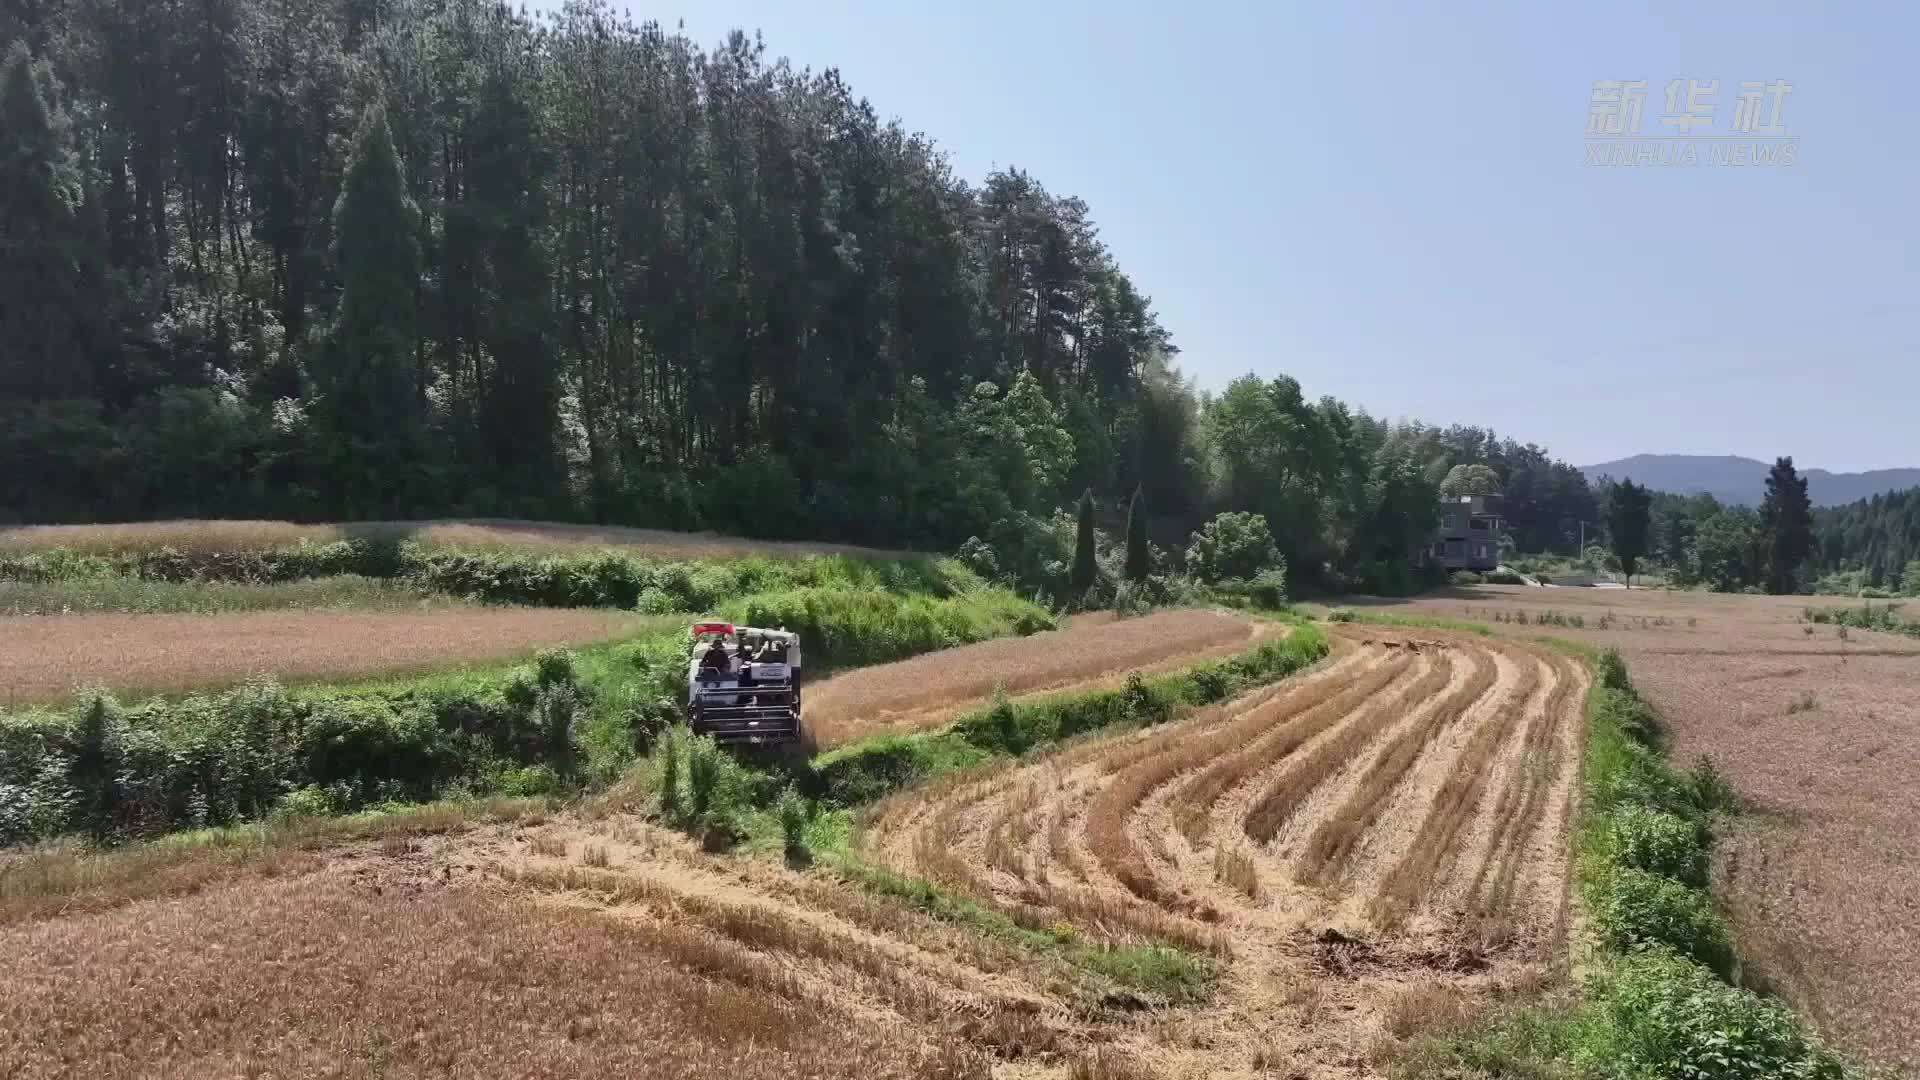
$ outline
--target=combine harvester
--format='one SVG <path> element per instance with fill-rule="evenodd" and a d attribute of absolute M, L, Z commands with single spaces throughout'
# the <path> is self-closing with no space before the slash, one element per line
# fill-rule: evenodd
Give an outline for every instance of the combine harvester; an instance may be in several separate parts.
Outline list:
<path fill-rule="evenodd" d="M 802 657 L 797 633 L 734 625 L 729 623 L 706 622 L 693 624 L 694 649 L 688 672 L 688 714 L 691 730 L 722 743 L 778 744 L 799 742 L 802 737 Z"/>

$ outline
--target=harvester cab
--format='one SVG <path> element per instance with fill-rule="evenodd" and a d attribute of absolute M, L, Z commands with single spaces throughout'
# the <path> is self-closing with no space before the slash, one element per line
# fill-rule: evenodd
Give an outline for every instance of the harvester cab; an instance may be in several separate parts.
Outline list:
<path fill-rule="evenodd" d="M 788 743 L 801 738 L 802 660 L 798 635 L 781 629 L 766 629 L 705 621 L 692 626 L 694 646 L 688 674 L 688 716 L 691 729 L 723 743 Z"/>

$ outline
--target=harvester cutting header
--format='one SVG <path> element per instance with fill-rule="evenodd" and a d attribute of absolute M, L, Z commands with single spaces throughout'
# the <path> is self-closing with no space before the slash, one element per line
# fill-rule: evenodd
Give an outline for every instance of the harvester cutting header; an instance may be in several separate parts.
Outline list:
<path fill-rule="evenodd" d="M 766 629 L 716 622 L 693 624 L 694 649 L 688 676 L 688 717 L 692 730 L 721 742 L 782 743 L 796 741 L 801 737 L 802 663 L 799 635 L 780 629 Z"/>

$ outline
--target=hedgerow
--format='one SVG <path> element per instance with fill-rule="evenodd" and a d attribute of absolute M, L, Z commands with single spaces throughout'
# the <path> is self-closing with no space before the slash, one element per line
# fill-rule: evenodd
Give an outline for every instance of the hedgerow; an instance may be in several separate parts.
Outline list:
<path fill-rule="evenodd" d="M 984 582 L 957 559 L 923 556 L 892 559 L 837 555 L 813 555 L 783 559 L 755 556 L 708 562 L 663 562 L 612 551 L 558 554 L 454 550 L 406 540 L 351 539 L 258 550 L 208 551 L 164 548 L 106 556 L 63 550 L 0 554 L 0 580 L 47 582 L 123 577 L 165 582 L 270 584 L 347 575 L 404 581 L 425 591 L 481 601 L 539 606 L 640 608 L 661 611 L 703 611 L 743 595 L 794 589 L 885 591 L 945 599 L 978 589 Z"/>
<path fill-rule="evenodd" d="M 294 792 L 317 789 L 338 813 L 391 801 L 418 801 L 457 792 L 535 794 L 607 783 L 618 777 L 682 712 L 690 638 L 677 630 L 582 651 L 545 651 L 529 663 L 478 672 L 361 685 L 286 689 L 271 682 L 254 682 L 223 692 L 123 705 L 105 692 L 83 693 L 70 710 L 0 714 L 0 844 L 77 832 L 110 840 L 261 818 Z M 871 590 L 801 589 L 737 599 L 728 606 L 738 621 L 800 630 L 810 671 L 889 660 L 927 650 L 1052 627 L 1050 614 L 1001 590 L 978 587 L 945 598 Z M 789 570 L 765 561 L 726 572 L 729 581 L 766 582 Z"/>
<path fill-rule="evenodd" d="M 853 590 L 810 587 L 753 595 L 719 605 L 718 611 L 733 622 L 758 627 L 781 627 L 799 633 L 810 666 L 816 657 L 837 667 L 882 663 L 926 652 L 1013 634 L 1023 635 L 1054 628 L 1055 620 L 1046 610 L 1002 590 L 983 588 L 945 599 L 868 589 Z"/>

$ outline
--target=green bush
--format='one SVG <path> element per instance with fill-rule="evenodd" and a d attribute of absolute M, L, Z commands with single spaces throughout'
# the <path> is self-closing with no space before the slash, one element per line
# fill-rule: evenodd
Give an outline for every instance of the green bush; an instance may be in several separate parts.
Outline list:
<path fill-rule="evenodd" d="M 1652 947 L 1629 954 L 1602 975 L 1591 990 L 1594 1003 L 1589 1024 L 1575 1051 L 1575 1060 L 1592 1075 L 1613 1080 L 1646 1080 L 1657 1077 L 1683 1077 L 1689 1080 L 1757 1080 L 1761 1078 L 1795 1078 L 1799 1080 L 1839 1080 L 1848 1073 L 1841 1063 L 1801 1031 L 1790 1009 L 1719 981 L 1709 971 L 1673 952 Z"/>
<path fill-rule="evenodd" d="M 785 853 L 791 858 L 803 858 L 807 854 L 806 837 L 808 815 L 806 801 L 790 786 L 784 789 L 772 808 L 781 828 Z"/>
<path fill-rule="evenodd" d="M 1598 662 L 1598 671 L 1601 685 L 1608 689 L 1623 692 L 1631 692 L 1633 688 L 1623 660 L 1616 648 L 1608 648 L 1601 655 Z"/>
<path fill-rule="evenodd" d="M 882 663 L 933 650 L 1014 634 L 1023 635 L 1055 627 L 1051 614 L 1000 589 L 981 589 L 946 599 L 873 590 L 803 588 L 748 596 L 720 607 L 721 613 L 734 623 L 799 632 L 805 658 L 813 669 Z"/>
<path fill-rule="evenodd" d="M 1703 887 L 1707 884 L 1708 838 L 1701 824 L 1661 810 L 1637 804 L 1617 806 L 1604 820 L 1606 852 L 1618 865 L 1664 876 L 1694 887 Z"/>
<path fill-rule="evenodd" d="M 560 774 L 546 763 L 509 769 L 502 773 L 493 786 L 502 794 L 518 797 L 527 797 L 556 794 L 564 790 L 565 784 Z"/>
<path fill-rule="evenodd" d="M 1219 582 L 1213 589 L 1220 598 L 1238 605 L 1273 611 L 1285 610 L 1288 598 L 1286 573 L 1283 566 L 1266 569 L 1249 580 L 1230 579 Z"/>
<path fill-rule="evenodd" d="M 272 584 L 345 575 L 404 580 L 424 590 L 481 601 L 542 606 L 642 608 L 653 612 L 706 610 L 743 593 L 798 588 L 889 590 L 946 599 L 980 586 L 980 578 L 957 559 L 915 556 L 893 559 L 824 555 L 775 560 L 758 556 L 699 563 L 667 563 L 612 551 L 554 554 L 496 551 L 460 551 L 386 537 L 303 543 L 287 548 L 231 551 L 182 551 L 166 547 L 105 557 L 57 549 L 29 554 L 0 554 L 0 579 L 39 582 L 123 577 L 169 582 Z"/>
<path fill-rule="evenodd" d="M 1600 698 L 1597 708 L 1606 721 L 1618 727 L 1630 737 L 1651 746 L 1658 745 L 1662 733 L 1658 717 L 1647 703 L 1629 689 L 1625 690 L 1603 685 L 1598 691 Z"/>
<path fill-rule="evenodd" d="M 714 808 L 715 799 L 722 777 L 722 752 L 709 738 L 695 737 L 687 743 L 687 767 L 689 790 L 689 811 L 695 820 L 705 819 Z"/>
<path fill-rule="evenodd" d="M 1270 569 L 1278 569 L 1284 574 L 1285 566 L 1265 518 L 1257 513 L 1228 512 L 1217 516 L 1192 535 L 1187 555 L 1187 571 L 1205 583 L 1214 584 L 1230 580 L 1250 581 Z"/>
<path fill-rule="evenodd" d="M 340 813 L 344 807 L 338 793 L 326 788 L 315 785 L 307 785 L 288 792 L 279 802 L 273 812 L 275 817 L 285 819 L 328 817 Z"/>
<path fill-rule="evenodd" d="M 79 832 L 107 840 L 263 818 L 283 804 L 288 793 L 307 788 L 326 789 L 340 811 L 392 800 L 419 801 L 527 766 L 545 767 L 560 779 L 577 773 L 577 735 L 592 702 L 567 654 L 554 653 L 509 674 L 498 688 L 473 687 L 287 691 L 270 682 L 254 682 L 226 691 L 122 707 L 104 694 L 85 694 L 69 714 L 40 711 L 0 716 L 0 828 L 9 842 Z"/>
<path fill-rule="evenodd" d="M 1663 945 L 1691 958 L 1724 978 L 1730 977 L 1732 965 L 1731 943 L 1725 923 L 1714 910 L 1708 893 L 1660 875 L 1620 865 L 1600 872 L 1590 879 L 1585 893 L 1596 930 L 1606 945 L 1622 952 L 1641 945 Z"/>
<path fill-rule="evenodd" d="M 680 788 L 682 750 L 685 740 L 683 728 L 670 729 L 658 744 L 655 754 L 659 761 L 659 802 L 662 816 L 670 820 L 678 818 L 682 811 L 683 805 Z"/>
<path fill-rule="evenodd" d="M 1685 778 L 1693 803 L 1708 813 L 1733 813 L 1740 809 L 1741 802 L 1738 794 L 1705 754 L 1700 754 Z"/>

